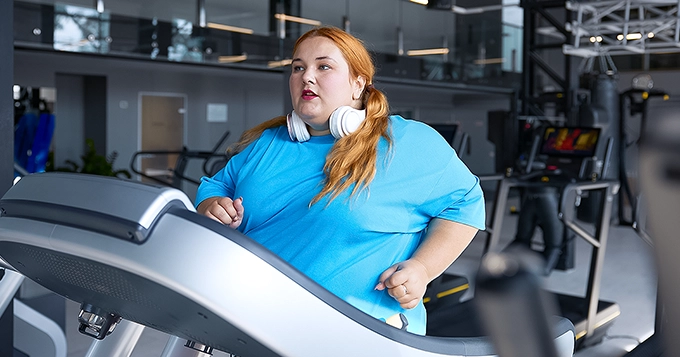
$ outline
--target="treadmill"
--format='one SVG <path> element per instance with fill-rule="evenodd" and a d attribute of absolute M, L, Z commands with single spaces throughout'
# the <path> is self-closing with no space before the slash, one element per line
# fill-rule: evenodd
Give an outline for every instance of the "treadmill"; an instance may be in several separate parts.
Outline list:
<path fill-rule="evenodd" d="M 532 171 L 519 175 L 506 176 L 499 180 L 485 252 L 498 252 L 503 250 L 499 243 L 509 192 L 514 188 L 539 187 L 543 186 L 556 187 L 559 193 L 559 207 L 557 216 L 569 230 L 593 246 L 585 295 L 577 296 L 566 294 L 556 294 L 561 315 L 569 319 L 576 328 L 576 350 L 601 342 L 607 330 L 620 314 L 620 307 L 614 302 L 599 299 L 602 272 L 609 231 L 613 200 L 620 186 L 618 181 L 608 180 L 598 180 L 594 177 L 584 177 L 584 159 L 594 156 L 600 132 L 598 128 L 576 127 L 546 127 L 536 152 L 532 152 L 531 158 L 536 154 L 547 158 L 544 170 Z M 582 226 L 576 218 L 576 209 L 585 195 L 593 197 L 601 197 L 596 208 L 597 219 L 594 223 L 594 231 Z M 560 146 L 562 138 L 569 138 L 574 145 Z M 608 149 L 604 159 L 606 164 L 610 150 Z M 606 146 L 611 146 L 611 140 Z M 600 177 L 605 177 L 604 172 Z"/>
<path fill-rule="evenodd" d="M 240 356 L 338 356 L 494 356 L 496 350 L 488 337 L 437 337 L 416 335 L 391 326 L 362 312 L 329 292 L 256 242 L 236 231 L 195 212 L 191 201 L 179 190 L 112 178 L 79 174 L 44 173 L 25 176 L 0 199 L 0 255 L 7 265 L 50 290 L 81 304 L 79 331 L 95 339 L 87 356 L 129 356 L 143 328 L 150 327 L 172 336 L 161 357 L 210 356 L 214 349 Z M 562 318 L 554 323 L 551 335 L 560 357 L 573 356 L 574 330 L 570 322 Z"/>

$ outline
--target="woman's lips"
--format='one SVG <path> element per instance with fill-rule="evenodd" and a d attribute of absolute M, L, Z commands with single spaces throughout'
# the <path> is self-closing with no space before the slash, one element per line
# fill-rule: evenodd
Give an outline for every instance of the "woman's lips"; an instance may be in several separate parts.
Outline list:
<path fill-rule="evenodd" d="M 301 96 L 303 100 L 311 100 L 317 97 L 317 95 L 312 91 L 308 90 L 304 90 L 302 93 L 302 96 Z"/>

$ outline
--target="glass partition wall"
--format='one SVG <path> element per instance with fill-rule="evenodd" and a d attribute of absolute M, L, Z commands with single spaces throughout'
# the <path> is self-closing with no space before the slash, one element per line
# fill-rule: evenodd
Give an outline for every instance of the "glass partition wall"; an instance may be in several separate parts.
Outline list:
<path fill-rule="evenodd" d="M 336 1 L 330 0 L 230 0 L 148 0 L 143 2 L 134 0 L 15 0 L 15 27 L 15 46 L 61 51 L 82 52 L 110 56 L 125 56 L 152 60 L 197 63 L 209 65 L 252 68 L 276 71 L 287 65 L 294 40 L 302 33 L 318 25 L 330 25 L 343 28 L 362 39 L 375 56 L 380 76 L 417 80 L 455 82 L 474 82 L 495 80 L 494 84 L 512 86 L 512 75 L 521 71 L 521 49 L 522 27 L 514 19 L 521 18 L 522 10 L 514 0 L 491 0 L 469 2 L 474 7 L 440 10 L 422 1 L 390 0 L 367 1 L 355 0 Z"/>

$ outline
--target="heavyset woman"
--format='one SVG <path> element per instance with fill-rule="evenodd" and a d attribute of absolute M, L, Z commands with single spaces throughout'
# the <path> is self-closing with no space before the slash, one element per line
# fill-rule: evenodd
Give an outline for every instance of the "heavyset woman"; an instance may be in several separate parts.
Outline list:
<path fill-rule="evenodd" d="M 299 37 L 294 47 L 289 82 L 293 112 L 266 122 L 246 132 L 233 149 L 237 154 L 213 178 L 203 178 L 196 197 L 198 211 L 244 233 L 262 244 L 341 298 L 374 317 L 384 320 L 402 312 L 408 320 L 408 331 L 425 334 L 426 315 L 422 300 L 427 284 L 442 273 L 465 249 L 478 230 L 485 227 L 484 201 L 478 178 L 471 174 L 446 141 L 433 129 L 422 123 L 390 115 L 386 96 L 373 86 L 374 66 L 368 52 L 361 41 L 337 28 L 320 26 Z"/>

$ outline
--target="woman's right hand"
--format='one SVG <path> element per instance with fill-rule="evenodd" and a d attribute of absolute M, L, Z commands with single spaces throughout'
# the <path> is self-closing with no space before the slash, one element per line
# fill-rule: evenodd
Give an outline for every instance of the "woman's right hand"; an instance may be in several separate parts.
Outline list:
<path fill-rule="evenodd" d="M 244 209 L 242 196 L 234 200 L 228 197 L 212 197 L 203 201 L 197 208 L 198 213 L 204 214 L 204 215 L 230 227 L 235 229 L 241 224 L 243 217 Z"/>

